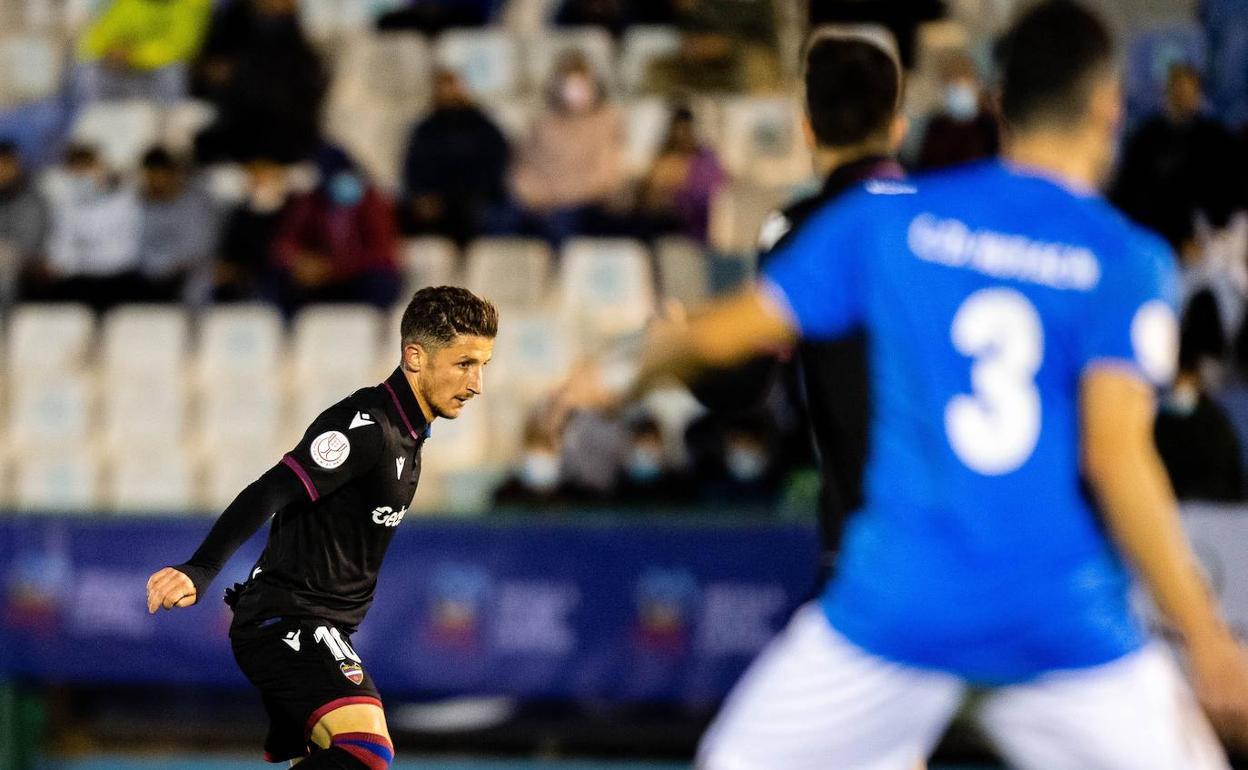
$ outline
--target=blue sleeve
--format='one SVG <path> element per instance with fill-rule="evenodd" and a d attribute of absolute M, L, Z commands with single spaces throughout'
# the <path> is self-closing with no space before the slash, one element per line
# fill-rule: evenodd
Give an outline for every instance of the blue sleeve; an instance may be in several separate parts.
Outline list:
<path fill-rule="evenodd" d="M 1178 353 L 1178 278 L 1173 255 L 1168 245 L 1156 237 L 1140 232 L 1133 232 L 1129 238 L 1127 258 L 1116 264 L 1102 263 L 1102 278 L 1092 296 L 1085 326 L 1081 333 L 1081 363 L 1083 370 L 1100 364 L 1121 367 L 1155 386 L 1167 386 L 1174 377 Z"/>
<path fill-rule="evenodd" d="M 860 272 L 867 232 L 880 226 L 879 222 L 866 222 L 864 199 L 842 200 L 827 206 L 798 228 L 798 232 L 773 254 L 761 277 L 762 285 L 788 309 L 803 338 L 809 339 L 834 338 L 847 334 L 860 322 L 863 314 L 863 290 Z"/>

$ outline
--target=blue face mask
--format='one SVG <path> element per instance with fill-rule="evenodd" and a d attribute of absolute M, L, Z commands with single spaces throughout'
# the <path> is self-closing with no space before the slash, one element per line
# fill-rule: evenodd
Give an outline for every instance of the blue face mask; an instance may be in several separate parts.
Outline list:
<path fill-rule="evenodd" d="M 946 113 L 956 121 L 967 122 L 974 118 L 979 112 L 979 98 L 977 90 L 971 85 L 963 83 L 957 83 L 946 87 L 944 98 L 944 105 Z"/>
<path fill-rule="evenodd" d="M 327 191 L 332 202 L 338 206 L 349 207 L 358 204 L 364 196 L 364 185 L 358 176 L 349 172 L 339 172 L 330 179 Z"/>

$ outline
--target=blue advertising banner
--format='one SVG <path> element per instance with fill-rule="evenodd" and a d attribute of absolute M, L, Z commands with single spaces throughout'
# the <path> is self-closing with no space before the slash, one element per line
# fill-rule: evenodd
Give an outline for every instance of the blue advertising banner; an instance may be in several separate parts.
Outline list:
<path fill-rule="evenodd" d="M 382 572 L 375 605 L 352 642 L 386 695 L 423 696 L 494 694 L 531 698 L 708 703 L 721 698 L 748 663 L 813 588 L 818 543 L 811 528 L 798 525 L 695 525 L 653 521 L 541 523 L 490 523 L 408 519 L 396 535 Z M 228 645 L 229 610 L 219 599 L 223 587 L 244 578 L 263 544 L 254 537 L 227 566 L 207 599 L 189 609 L 146 615 L 144 584 L 151 571 L 190 556 L 211 523 L 203 519 L 100 519 L 25 517 L 0 520 L 0 673 L 57 682 L 148 683 L 243 686 Z"/>

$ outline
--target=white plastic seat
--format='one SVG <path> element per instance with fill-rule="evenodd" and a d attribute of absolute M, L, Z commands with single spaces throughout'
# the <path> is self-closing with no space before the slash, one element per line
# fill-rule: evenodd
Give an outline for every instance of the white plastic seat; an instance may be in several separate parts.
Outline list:
<path fill-rule="evenodd" d="M 457 251 L 455 244 L 446 238 L 434 237 L 420 237 L 405 241 L 402 248 L 402 259 L 406 290 L 401 302 L 404 306 L 413 293 L 424 287 L 450 285 L 456 283 Z"/>
<path fill-rule="evenodd" d="M 186 434 L 187 406 L 188 401 L 184 379 L 179 376 L 170 377 L 154 375 L 140 376 L 127 374 L 109 378 L 103 385 L 100 395 L 103 416 L 102 433 L 105 447 L 112 452 L 125 452 L 135 447 L 144 447 L 181 441 Z"/>
<path fill-rule="evenodd" d="M 481 105 L 498 127 L 508 141 L 514 145 L 524 141 L 532 127 L 534 116 L 537 112 L 535 104 L 531 100 L 521 99 L 510 99 L 496 98 Z"/>
<path fill-rule="evenodd" d="M 431 435 L 427 442 L 428 450 L 422 454 L 422 474 L 427 468 L 434 474 L 471 469 L 475 465 L 483 463 L 487 456 L 489 442 L 488 395 L 472 399 L 454 420 L 439 420 L 432 426 Z"/>
<path fill-rule="evenodd" d="M 380 355 L 379 342 L 382 320 L 378 311 L 370 306 L 354 305 L 322 305 L 304 309 L 295 320 L 292 347 L 294 379 L 294 409 L 292 430 L 302 431 L 318 413 L 362 387 L 371 384 Z"/>
<path fill-rule="evenodd" d="M 660 290 L 663 297 L 676 299 L 688 307 L 695 307 L 705 301 L 709 293 L 709 273 L 707 265 L 708 256 L 700 244 L 688 238 L 680 236 L 667 236 L 657 240 L 655 247 Z"/>
<path fill-rule="evenodd" d="M 653 279 L 649 255 L 640 243 L 626 239 L 598 239 L 576 238 L 568 241 L 564 248 L 561 281 L 561 305 L 566 316 L 594 340 L 640 331 L 652 314 L 654 305 Z"/>
<path fill-rule="evenodd" d="M 102 360 L 106 386 L 116 378 L 139 379 L 155 377 L 165 384 L 182 375 L 189 345 L 189 321 L 186 311 L 179 307 L 159 305 L 130 305 L 114 309 L 104 318 L 102 332 Z"/>
<path fill-rule="evenodd" d="M 224 305 L 208 310 L 200 322 L 200 338 L 197 361 L 201 388 L 210 389 L 225 379 L 239 380 L 275 379 L 283 350 L 284 338 L 282 319 L 276 310 L 269 305 L 256 304 L 252 305 Z"/>
<path fill-rule="evenodd" d="M 27 33 L 7 36 L 0 40 L 0 103 L 15 104 L 40 100 L 54 94 L 60 83 L 64 59 L 61 47 L 52 37 Z"/>
<path fill-rule="evenodd" d="M 99 509 L 100 476 L 98 460 L 94 453 L 83 447 L 68 446 L 54 452 L 24 452 L 16 459 L 13 477 L 14 481 L 12 503 L 17 510 L 35 512 L 93 512 Z"/>
<path fill-rule="evenodd" d="M 625 154 L 627 167 L 634 176 L 639 176 L 647 172 L 666 139 L 671 117 L 671 110 L 666 101 L 660 98 L 647 98 L 634 101 L 628 105 L 626 113 L 625 132 Z"/>
<path fill-rule="evenodd" d="M 276 444 L 251 441 L 224 441 L 206 446 L 202 455 L 203 482 L 200 507 L 208 511 L 219 512 L 229 505 L 241 491 L 280 460 L 282 453 Z"/>
<path fill-rule="evenodd" d="M 213 123 L 216 117 L 216 108 L 206 101 L 187 99 L 172 105 L 164 111 L 163 144 L 173 152 L 188 153 L 192 150 L 195 138 L 201 131 Z"/>
<path fill-rule="evenodd" d="M 627 29 L 623 38 L 618 68 L 621 86 L 626 93 L 639 93 L 644 90 L 649 68 L 654 61 L 676 53 L 681 45 L 681 35 L 678 28 L 666 26 L 638 26 Z"/>
<path fill-rule="evenodd" d="M 11 381 L 8 426 L 10 450 L 19 455 L 33 448 L 46 447 L 63 448 L 87 442 L 93 425 L 92 384 L 85 374 L 66 372 L 50 376 L 40 377 L 31 375 L 16 377 Z"/>
<path fill-rule="evenodd" d="M 335 75 L 340 78 L 347 78 L 365 88 L 378 99 L 387 103 L 423 103 L 431 93 L 433 59 L 429 44 L 416 32 L 391 31 L 379 33 L 369 31 L 352 36 L 347 42 Z"/>
<path fill-rule="evenodd" d="M 576 345 L 572 334 L 553 314 L 538 312 L 508 314 L 500 324 L 492 361 L 486 372 L 486 388 L 497 386 L 492 392 L 497 396 L 502 390 L 516 401 L 546 394 L 566 376 L 576 357 Z"/>
<path fill-rule="evenodd" d="M 472 243 L 467 251 L 465 285 L 471 291 L 489 299 L 500 307 L 513 308 L 534 308 L 545 300 L 550 275 L 552 258 L 548 247 L 543 241 L 519 238 L 481 238 Z"/>
<path fill-rule="evenodd" d="M 764 186 L 780 186 L 794 184 L 811 177 L 813 172 L 809 155 L 802 135 L 800 106 L 793 100 L 785 97 L 740 97 L 729 100 L 723 107 L 721 136 L 719 145 L 721 160 L 731 174 Z"/>
<path fill-rule="evenodd" d="M 195 508 L 195 478 L 193 462 L 183 447 L 177 444 L 163 447 L 116 453 L 111 455 L 107 502 L 109 510 L 121 513 L 160 513 L 174 515 L 181 515 Z"/>
<path fill-rule="evenodd" d="M 93 313 L 84 306 L 68 304 L 31 305 L 18 306 L 12 314 L 8 329 L 7 370 L 15 379 L 31 373 L 42 375 L 82 368 L 94 336 L 95 322 Z"/>
<path fill-rule="evenodd" d="M 503 28 L 484 29 L 450 29 L 439 37 L 435 46 L 434 57 L 439 66 L 453 70 L 461 76 L 468 87 L 477 97 L 485 101 L 513 96 L 519 89 L 520 64 L 516 40 Z"/>
<path fill-rule="evenodd" d="M 720 252 L 732 254 L 754 254 L 758 248 L 761 229 L 770 216 L 778 210 L 791 195 L 786 188 L 764 187 L 743 183 L 736 183 L 719 189 L 712 202 L 710 217 L 710 239 L 713 248 Z"/>
<path fill-rule="evenodd" d="M 263 445 L 275 440 L 282 426 L 285 406 L 282 401 L 280 388 L 274 379 L 228 379 L 201 392 L 198 413 L 198 432 L 202 441 L 207 444 L 255 442 Z"/>
<path fill-rule="evenodd" d="M 528 80 L 531 90 L 541 91 L 561 58 L 569 52 L 579 51 L 587 58 L 595 75 L 606 83 L 609 91 L 613 85 L 611 80 L 615 73 L 614 44 L 608 32 L 598 27 L 565 27 L 547 30 L 527 41 L 526 52 Z"/>
<path fill-rule="evenodd" d="M 139 100 L 124 101 L 102 101 L 89 104 L 80 113 L 71 131 L 71 135 L 74 140 L 87 143 L 99 148 L 101 155 L 113 169 L 134 169 L 143 154 L 161 138 L 161 112 L 155 104 Z"/>

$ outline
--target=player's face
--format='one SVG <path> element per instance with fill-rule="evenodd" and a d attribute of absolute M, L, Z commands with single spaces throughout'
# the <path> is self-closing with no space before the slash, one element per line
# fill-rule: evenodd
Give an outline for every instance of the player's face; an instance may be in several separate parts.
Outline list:
<path fill-rule="evenodd" d="M 447 346 L 429 351 L 424 357 L 418 377 L 418 384 L 422 399 L 435 417 L 453 419 L 457 417 L 465 404 L 483 391 L 483 369 L 492 357 L 494 339 L 485 337 L 465 335 L 456 338 Z"/>

